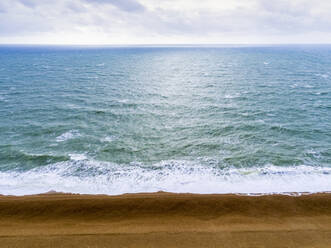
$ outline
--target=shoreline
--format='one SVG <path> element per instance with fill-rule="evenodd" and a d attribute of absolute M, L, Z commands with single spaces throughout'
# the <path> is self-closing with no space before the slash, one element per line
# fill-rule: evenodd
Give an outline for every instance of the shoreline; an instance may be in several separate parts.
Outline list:
<path fill-rule="evenodd" d="M 277 196 L 300 196 L 309 195 L 330 194 L 331 196 L 331 191 L 312 191 L 314 192 L 304 191 L 272 192 L 265 193 L 261 192 L 261 193 L 256 192 L 250 193 L 243 193 L 239 192 L 237 193 L 233 192 L 229 193 L 206 193 L 184 192 L 158 191 L 147 192 L 121 193 L 117 194 L 97 193 L 86 193 L 66 192 L 52 190 L 45 192 L 41 193 L 23 194 L 0 194 L 0 198 L 3 197 L 15 197 L 19 198 L 22 197 L 45 196 L 53 195 L 72 196 L 95 196 L 112 197 L 116 197 L 132 195 L 151 195 L 164 194 L 181 195 L 214 196 L 230 196 L 228 195 L 237 196 Z"/>
<path fill-rule="evenodd" d="M 324 248 L 331 246 L 331 193 L 324 193 L 299 195 L 262 195 L 254 196 L 227 194 L 181 194 L 161 192 L 151 193 L 126 194 L 117 196 L 66 194 L 52 192 L 47 194 L 23 196 L 0 196 L 0 247 L 229 247 L 233 248 L 264 247 L 315 247 Z"/>

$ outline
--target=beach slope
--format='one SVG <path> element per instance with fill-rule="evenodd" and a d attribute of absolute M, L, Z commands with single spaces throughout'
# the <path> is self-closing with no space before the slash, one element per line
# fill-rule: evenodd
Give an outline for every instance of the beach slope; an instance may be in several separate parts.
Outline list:
<path fill-rule="evenodd" d="M 128 194 L 117 196 L 61 194 L 45 194 L 19 197 L 13 196 L 0 196 L 0 247 L 117 247 L 160 247 L 212 247 L 251 248 L 266 247 L 270 248 L 287 247 L 306 247 L 331 248 L 331 194 L 314 194 L 297 196 L 277 195 L 246 196 L 242 195 L 214 195 L 176 194 L 159 192 L 147 194 Z"/>

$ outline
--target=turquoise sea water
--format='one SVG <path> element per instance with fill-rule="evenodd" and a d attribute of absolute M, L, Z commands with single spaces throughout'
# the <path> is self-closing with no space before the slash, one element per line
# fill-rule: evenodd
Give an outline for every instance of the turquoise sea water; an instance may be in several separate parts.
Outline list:
<path fill-rule="evenodd" d="M 147 192 L 160 191 L 210 193 L 254 193 L 331 191 L 331 46 L 206 47 L 39 47 L 1 46 L 0 51 L 0 194 L 28 194 L 45 192 L 51 190 L 66 192 L 118 194 L 129 192 Z"/>

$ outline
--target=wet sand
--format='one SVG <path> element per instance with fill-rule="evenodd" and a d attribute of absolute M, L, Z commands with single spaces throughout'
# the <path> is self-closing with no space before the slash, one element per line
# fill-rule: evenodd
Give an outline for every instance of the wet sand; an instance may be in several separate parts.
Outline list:
<path fill-rule="evenodd" d="M 169 193 L 153 193 L 151 194 L 129 194 L 118 196 L 88 195 L 58 194 L 46 194 L 20 197 L 8 196 L 0 196 L 0 247 L 93 247 L 97 248 L 112 247 L 161 247 L 208 247 L 255 248 L 298 247 L 331 248 L 331 193 L 296 196 L 274 195 L 256 196 L 222 195 L 173 194 Z"/>

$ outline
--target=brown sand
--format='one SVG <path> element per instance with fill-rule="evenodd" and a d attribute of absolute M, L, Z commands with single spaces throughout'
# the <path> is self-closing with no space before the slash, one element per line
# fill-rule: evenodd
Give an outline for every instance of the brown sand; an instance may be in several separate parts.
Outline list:
<path fill-rule="evenodd" d="M 117 248 L 126 247 L 155 247 L 160 248 L 183 247 L 203 247 L 259 248 L 298 247 L 331 248 L 331 194 L 320 194 L 297 196 L 271 195 L 263 196 L 211 195 L 155 193 L 153 194 L 130 194 L 118 196 L 54 194 L 49 194 L 19 197 L 0 196 L 0 247 L 83 247 L 98 248 L 113 247 Z"/>

